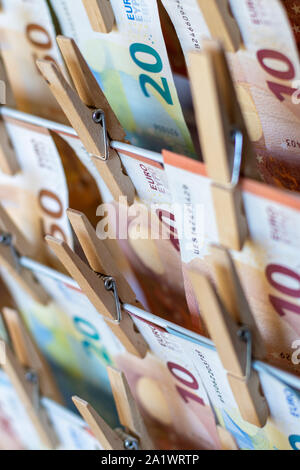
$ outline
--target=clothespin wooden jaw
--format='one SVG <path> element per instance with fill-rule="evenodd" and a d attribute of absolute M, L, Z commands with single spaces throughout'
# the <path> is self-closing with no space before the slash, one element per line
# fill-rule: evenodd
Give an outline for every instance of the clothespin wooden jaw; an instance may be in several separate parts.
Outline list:
<path fill-rule="evenodd" d="M 108 372 L 120 422 L 126 431 L 119 430 L 113 431 L 107 424 L 88 403 L 77 397 L 73 397 L 73 401 L 82 416 L 104 449 L 105 450 L 154 450 L 154 445 L 147 431 L 146 427 L 130 389 L 124 374 L 116 369 L 108 368 Z"/>
<path fill-rule="evenodd" d="M 243 418 L 250 423 L 262 428 L 266 423 L 269 413 L 267 402 L 261 394 L 259 376 L 251 367 L 252 358 L 261 359 L 265 356 L 265 350 L 250 309 L 240 283 L 233 263 L 228 252 L 220 247 L 212 247 L 214 258 L 218 260 L 217 268 L 218 272 L 216 279 L 218 292 L 208 277 L 195 271 L 190 271 L 189 276 L 195 292 L 201 314 L 203 317 L 211 337 L 215 344 L 222 363 L 228 374 L 228 381 Z M 225 290 L 224 282 L 227 283 L 229 293 L 224 301 L 220 296 Z"/>
<path fill-rule="evenodd" d="M 66 115 L 91 157 L 112 195 L 114 200 L 123 202 L 127 199 L 128 206 L 134 202 L 135 190 L 130 178 L 124 173 L 120 158 L 116 151 L 110 147 L 109 137 L 113 139 L 123 140 L 125 136 L 124 131 L 99 86 L 73 39 L 58 36 L 58 43 L 70 74 L 75 86 L 76 90 L 71 87 L 55 64 L 50 61 L 37 61 L 38 66 L 56 99 L 61 106 Z"/>
<path fill-rule="evenodd" d="M 2 85 L 0 100 L 0 104 L 15 108 L 16 106 L 16 102 L 9 78 L 8 74 L 8 70 L 4 60 L 2 51 L 0 49 L 0 78 Z"/>
<path fill-rule="evenodd" d="M 138 333 L 131 317 L 123 310 L 122 305 L 124 302 L 137 303 L 135 295 L 124 277 L 119 271 L 104 241 L 98 240 L 94 230 L 85 216 L 79 212 L 73 211 L 68 211 L 68 215 L 74 230 L 77 235 L 90 266 L 81 260 L 78 255 L 74 253 L 66 243 L 51 237 L 46 237 L 46 240 L 57 256 L 94 306 L 107 322 L 112 331 L 116 335 L 127 351 L 140 357 L 144 357 L 148 349 L 148 347 L 142 336 Z"/>
<path fill-rule="evenodd" d="M 3 265 L 20 286 L 36 301 L 42 304 L 46 304 L 49 300 L 49 296 L 39 283 L 31 272 L 21 266 L 19 261 L 21 256 L 30 256 L 33 252 L 33 248 L 20 231 L 1 204 L 0 205 L 0 265 Z"/>
<path fill-rule="evenodd" d="M 116 280 L 119 296 L 122 303 L 136 304 L 136 296 L 131 287 L 124 276 L 120 271 L 109 248 L 109 243 L 107 239 L 102 240 L 98 238 L 96 232 L 87 218 L 83 213 L 70 209 L 67 210 L 68 217 L 73 229 L 90 266 L 94 272 L 107 276 L 111 276 Z"/>
<path fill-rule="evenodd" d="M 231 451 L 235 450 L 239 450 L 239 448 L 233 436 L 230 432 L 219 425 L 217 425 L 217 430 L 221 444 L 221 450 L 231 450 Z"/>
<path fill-rule="evenodd" d="M 242 40 L 239 28 L 230 10 L 230 5 L 229 0 L 198 0 L 198 4 L 210 31 L 212 38 L 221 40 L 227 52 L 236 52 L 242 45 Z"/>
<path fill-rule="evenodd" d="M 112 31 L 115 21 L 115 16 L 111 4 L 110 0 L 82 0 L 90 21 L 92 27 L 94 31 L 102 33 L 109 33 Z"/>
<path fill-rule="evenodd" d="M 12 176 L 19 172 L 20 168 L 15 150 L 13 146 L 9 136 L 2 116 L 0 116 L 0 171 L 8 175 Z M 0 105 L 5 105 L 13 107 L 15 106 L 15 102 L 7 74 L 5 65 L 0 52 Z"/>
<path fill-rule="evenodd" d="M 32 337 L 26 327 L 19 313 L 15 310 L 8 308 L 4 308 L 2 312 L 8 332 L 10 336 L 14 351 L 21 366 L 27 369 L 35 371 L 38 375 L 40 388 L 42 395 L 58 403 L 63 404 L 63 400 L 55 382 L 53 375 L 47 362 L 44 358 Z"/>
<path fill-rule="evenodd" d="M 212 179 L 212 194 L 221 245 L 237 250 L 241 249 L 248 235 L 247 223 L 242 205 L 242 198 L 239 183 L 240 174 L 257 179 L 258 175 L 255 156 L 253 152 L 244 121 L 239 105 L 224 52 L 218 42 L 212 41 L 204 41 L 202 52 L 191 52 L 189 56 L 189 71 L 193 95 L 198 131 L 204 160 L 206 164 L 208 176 Z"/>
<path fill-rule="evenodd" d="M 2 365 L 2 368 L 9 378 L 33 425 L 43 445 L 50 449 L 55 449 L 59 444 L 56 434 L 50 422 L 46 411 L 42 406 L 40 400 L 37 376 L 34 372 L 30 372 L 24 369 L 21 365 L 8 345 L 0 341 L 0 342 L 5 349 L 5 360 Z"/>

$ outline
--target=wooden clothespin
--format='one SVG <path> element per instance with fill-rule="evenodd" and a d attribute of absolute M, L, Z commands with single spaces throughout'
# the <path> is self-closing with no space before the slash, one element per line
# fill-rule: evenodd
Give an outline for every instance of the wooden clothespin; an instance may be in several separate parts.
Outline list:
<path fill-rule="evenodd" d="M 124 427 L 125 431 L 119 430 L 114 431 L 110 427 L 98 414 L 91 406 L 90 404 L 77 397 L 73 397 L 73 401 L 82 416 L 104 449 L 105 450 L 154 450 L 154 445 L 148 433 L 144 422 L 141 416 L 137 405 L 131 392 L 127 381 L 124 374 L 115 369 L 108 367 L 108 373 L 121 425 Z"/>
<path fill-rule="evenodd" d="M 137 332 L 134 324 L 131 318 L 122 308 L 122 303 L 128 303 L 138 305 L 135 294 L 118 268 L 114 260 L 113 256 L 108 249 L 106 241 L 100 240 L 85 215 L 79 212 L 68 210 L 68 216 L 74 231 L 78 238 L 84 253 L 89 263 L 89 266 L 84 262 L 71 249 L 66 243 L 52 237 L 47 236 L 46 240 L 55 253 L 88 298 L 101 315 L 107 320 L 110 327 L 128 352 L 140 357 L 144 357 L 148 349 L 148 347 L 142 336 Z"/>
<path fill-rule="evenodd" d="M 241 249 L 248 233 L 246 218 L 243 209 L 242 196 L 239 185 L 240 174 L 252 178 L 258 179 L 255 157 L 240 108 L 224 52 L 218 42 L 212 41 L 204 41 L 202 52 L 191 52 L 189 56 L 189 67 L 198 131 L 204 159 L 207 169 L 208 176 L 212 179 L 212 192 L 219 234 L 220 243 L 226 247 L 237 250 Z"/>
<path fill-rule="evenodd" d="M 134 203 L 135 189 L 129 177 L 124 173 L 119 155 L 110 146 L 109 138 L 116 140 L 124 140 L 125 135 L 124 131 L 77 46 L 73 40 L 59 35 L 57 41 L 71 77 L 74 83 L 76 90 L 71 87 L 55 64 L 50 61 L 37 61 L 38 66 L 56 99 L 61 106 L 66 115 L 91 157 L 116 202 L 127 197 L 128 206 Z"/>
<path fill-rule="evenodd" d="M 12 176 L 19 172 L 20 168 L 16 154 L 13 146 L 7 131 L 4 121 L 0 114 L 0 171 L 4 173 Z M 4 62 L 0 52 L 0 105 L 15 106 L 15 102 L 12 91 L 10 86 Z"/>
<path fill-rule="evenodd" d="M 90 21 L 92 27 L 94 31 L 102 33 L 109 33 L 112 31 L 115 21 L 115 17 L 113 9 L 110 0 L 82 0 Z"/>
<path fill-rule="evenodd" d="M 212 38 L 217 39 L 222 41 L 224 47 L 227 52 L 236 52 L 242 46 L 242 39 L 238 25 L 231 12 L 230 7 L 229 0 L 198 0 L 198 4 L 201 10 L 212 37 Z"/>
<path fill-rule="evenodd" d="M 33 425 L 43 445 L 50 449 L 54 449 L 59 445 L 58 440 L 50 422 L 46 411 L 42 406 L 40 398 L 38 378 L 34 371 L 29 371 L 22 366 L 7 343 L 0 341 L 1 346 L 5 349 L 5 360 L 3 361 L 2 368 L 9 378 Z"/>
<path fill-rule="evenodd" d="M 0 203 L 0 266 L 3 265 L 20 286 L 36 301 L 42 304 L 46 304 L 49 300 L 49 296 L 30 271 L 22 267 L 19 261 L 21 256 L 31 257 L 33 253 L 33 248 L 20 231 L 16 225 Z"/>
<path fill-rule="evenodd" d="M 213 246 L 212 251 L 216 274 L 216 288 L 212 283 L 208 276 L 191 270 L 189 274 L 196 296 L 201 314 L 203 317 L 211 337 L 215 344 L 222 363 L 228 374 L 228 381 L 242 416 L 246 421 L 259 427 L 263 427 L 266 423 L 269 413 L 267 402 L 261 394 L 260 383 L 258 373 L 251 368 L 252 358 L 261 360 L 265 358 L 265 348 L 240 282 L 233 262 L 228 252 L 224 248 Z"/>
<path fill-rule="evenodd" d="M 40 388 L 42 395 L 58 403 L 63 404 L 63 400 L 59 391 L 52 373 L 48 364 L 44 357 L 41 353 L 30 333 L 24 323 L 20 315 L 16 310 L 8 308 L 4 308 L 2 312 L 5 322 L 13 347 L 16 356 L 21 366 L 27 369 L 35 371 L 38 375 Z"/>

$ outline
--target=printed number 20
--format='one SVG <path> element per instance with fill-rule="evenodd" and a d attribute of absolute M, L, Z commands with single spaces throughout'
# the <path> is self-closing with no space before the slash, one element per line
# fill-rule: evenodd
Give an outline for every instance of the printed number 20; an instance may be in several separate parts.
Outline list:
<path fill-rule="evenodd" d="M 130 55 L 133 60 L 139 67 L 145 71 L 152 73 L 160 73 L 163 68 L 163 64 L 160 56 L 155 49 L 150 46 L 143 44 L 139 43 L 135 43 L 130 46 Z M 146 74 L 141 74 L 139 78 L 141 88 L 143 92 L 146 97 L 150 97 L 149 93 L 146 87 L 147 83 L 154 88 L 162 97 L 168 105 L 173 105 L 173 101 L 168 84 L 167 79 L 161 76 L 162 87 L 152 78 Z M 148 63 L 138 59 L 137 54 L 139 53 L 147 54 L 151 56 L 155 59 L 155 63 Z"/>

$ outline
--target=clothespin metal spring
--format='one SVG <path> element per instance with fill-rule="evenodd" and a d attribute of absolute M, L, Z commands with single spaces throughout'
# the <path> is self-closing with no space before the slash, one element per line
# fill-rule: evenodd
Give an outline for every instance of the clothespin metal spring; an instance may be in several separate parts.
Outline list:
<path fill-rule="evenodd" d="M 237 128 L 233 128 L 230 134 L 230 138 L 234 144 L 234 150 L 233 167 L 232 172 L 231 179 L 230 183 L 222 183 L 213 181 L 215 185 L 221 188 L 228 189 L 235 189 L 239 183 L 241 171 L 243 153 L 243 149 L 244 139 L 242 131 Z"/>
<path fill-rule="evenodd" d="M 127 450 L 133 451 L 140 450 L 139 443 L 138 439 L 123 431 L 123 429 L 119 428 L 118 428 L 114 430 L 124 442 L 124 449 Z"/>
<path fill-rule="evenodd" d="M 40 409 L 41 403 L 40 389 L 39 378 L 37 372 L 31 369 L 26 372 L 25 377 L 25 378 L 28 382 L 32 384 L 33 388 L 33 401 L 35 410 L 37 411 Z"/>
<path fill-rule="evenodd" d="M 100 156 L 94 154 L 90 155 L 101 160 L 102 161 L 108 161 L 109 157 L 109 144 L 107 128 L 106 120 L 104 111 L 102 109 L 98 109 L 93 113 L 92 117 L 93 121 L 97 124 L 101 124 L 103 137 L 104 147 L 105 148 L 104 152 L 104 156 Z"/>
<path fill-rule="evenodd" d="M 97 276 L 102 280 L 103 280 L 104 284 L 106 290 L 113 293 L 115 301 L 116 307 L 116 318 L 113 320 L 107 317 L 104 319 L 118 325 L 121 323 L 122 317 L 122 304 L 119 297 L 117 287 L 117 283 L 114 277 L 105 275 L 94 271 Z"/>
<path fill-rule="evenodd" d="M 243 145 L 244 141 L 243 134 L 239 129 L 234 129 L 231 134 L 235 145 L 235 151 L 234 156 L 233 169 L 231 183 L 231 187 L 235 187 L 238 185 L 240 177 L 242 161 L 243 151 Z"/>
<path fill-rule="evenodd" d="M 8 247 L 10 248 L 13 259 L 14 259 L 17 272 L 20 272 L 21 268 L 20 261 L 20 257 L 13 243 L 13 237 L 11 234 L 4 232 L 0 232 L 0 245 L 2 244 L 3 246 Z"/>
<path fill-rule="evenodd" d="M 250 378 L 251 374 L 252 364 L 252 333 L 250 329 L 246 326 L 242 326 L 240 330 L 237 332 L 238 336 L 241 340 L 247 344 L 246 361 L 245 374 L 244 379 L 248 382 Z"/>

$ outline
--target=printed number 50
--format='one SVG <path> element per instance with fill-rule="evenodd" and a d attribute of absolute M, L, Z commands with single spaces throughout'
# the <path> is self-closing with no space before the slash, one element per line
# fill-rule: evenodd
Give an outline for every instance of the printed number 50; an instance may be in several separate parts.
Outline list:
<path fill-rule="evenodd" d="M 138 67 L 139 66 L 142 70 L 152 73 L 160 73 L 163 68 L 163 64 L 160 56 L 155 49 L 150 46 L 140 43 L 135 43 L 130 46 L 130 54 L 132 59 Z M 153 78 L 146 74 L 140 74 L 139 79 L 140 85 L 144 95 L 147 97 L 151 97 L 147 89 L 147 84 L 153 87 L 162 97 L 168 105 L 173 105 L 173 101 L 167 80 L 165 77 L 160 77 L 162 85 L 161 87 Z M 144 62 L 137 57 L 137 53 L 147 54 L 155 59 L 155 63 Z"/>

